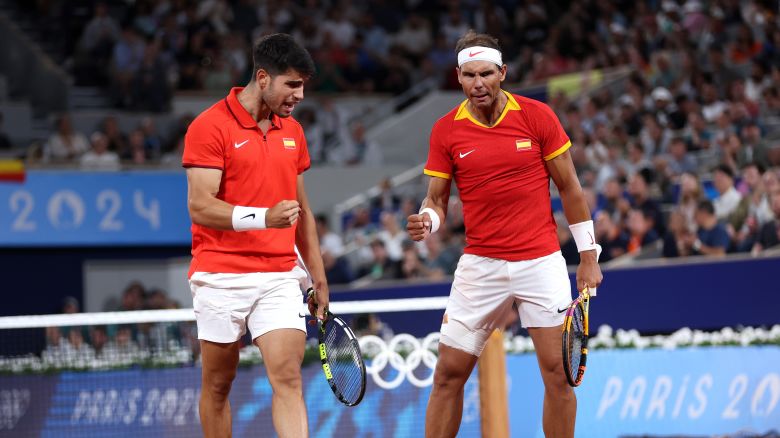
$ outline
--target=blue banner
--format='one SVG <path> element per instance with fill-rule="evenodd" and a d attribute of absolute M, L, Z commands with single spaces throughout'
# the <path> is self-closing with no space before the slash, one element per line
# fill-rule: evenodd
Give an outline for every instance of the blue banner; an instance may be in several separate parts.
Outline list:
<path fill-rule="evenodd" d="M 780 346 L 759 347 L 714 347 L 671 350 L 616 350 L 591 352 L 584 382 L 577 390 L 578 406 L 576 437 L 606 437 L 656 435 L 718 435 L 749 431 L 758 434 L 780 430 Z M 73 436 L 78 437 L 125 436 L 185 437 L 200 436 L 198 409 L 200 368 L 90 372 L 32 376 L 0 376 L 0 437 L 38 436 L 49 437 Z M 411 360 L 412 354 L 405 359 L 382 361 L 381 370 L 371 365 L 366 396 L 360 405 L 350 409 L 335 401 L 317 363 L 303 367 L 304 393 L 312 437 L 422 437 L 432 369 L 426 361 Z M 507 355 L 511 437 L 543 437 L 541 422 L 543 390 L 535 355 Z M 271 389 L 263 367 L 240 368 L 231 393 L 234 437 L 272 436 Z M 478 384 L 474 374 L 467 384 L 460 437 L 480 436 Z"/>
<path fill-rule="evenodd" d="M 0 183 L 0 246 L 152 245 L 188 245 L 190 241 L 190 222 L 186 197 L 186 178 L 184 172 L 104 172 L 60 171 L 29 171 L 25 183 Z"/>
<path fill-rule="evenodd" d="M 588 366 L 583 383 L 576 391 L 578 402 L 576 437 L 606 437 L 657 435 L 669 436 L 680 435 L 720 435 L 749 431 L 760 435 L 771 430 L 780 431 L 780 371 L 777 365 L 780 361 L 780 347 L 721 347 L 687 348 L 676 350 L 616 350 L 591 352 L 588 357 Z M 535 355 L 510 355 L 506 360 L 511 383 L 510 401 L 512 437 L 544 437 L 541 425 L 543 390 Z"/>

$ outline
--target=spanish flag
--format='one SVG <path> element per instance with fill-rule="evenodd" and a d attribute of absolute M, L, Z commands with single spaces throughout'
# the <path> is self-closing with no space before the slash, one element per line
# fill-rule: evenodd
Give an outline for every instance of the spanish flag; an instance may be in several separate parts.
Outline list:
<path fill-rule="evenodd" d="M 516 140 L 516 148 L 517 152 L 528 150 L 532 150 L 532 144 L 530 139 L 520 139 Z"/>
<path fill-rule="evenodd" d="M 296 149 L 296 143 L 294 139 L 292 138 L 283 138 L 283 144 L 285 149 Z"/>
<path fill-rule="evenodd" d="M 0 159 L 0 182 L 25 182 L 25 169 L 24 164 L 21 160 L 11 159 Z"/>

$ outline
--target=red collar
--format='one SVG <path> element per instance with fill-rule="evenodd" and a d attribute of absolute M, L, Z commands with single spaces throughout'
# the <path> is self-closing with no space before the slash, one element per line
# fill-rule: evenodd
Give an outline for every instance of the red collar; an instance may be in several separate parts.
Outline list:
<path fill-rule="evenodd" d="M 248 112 L 243 106 L 238 99 L 238 95 L 245 87 L 233 87 L 225 99 L 229 110 L 243 128 L 251 128 L 258 129 L 257 122 Z M 271 113 L 270 120 L 272 124 L 272 128 L 281 128 L 281 118 L 274 113 Z"/>

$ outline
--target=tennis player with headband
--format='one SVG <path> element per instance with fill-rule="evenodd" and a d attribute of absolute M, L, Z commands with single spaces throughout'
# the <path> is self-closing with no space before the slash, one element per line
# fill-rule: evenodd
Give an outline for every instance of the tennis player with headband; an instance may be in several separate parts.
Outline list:
<path fill-rule="evenodd" d="M 426 437 L 455 437 L 459 428 L 462 414 L 464 387 L 489 336 L 507 317 L 516 303 L 522 325 L 527 328 L 535 347 L 545 387 L 543 429 L 547 437 L 571 437 L 574 433 L 577 400 L 563 373 L 560 332 L 565 310 L 572 298 L 566 264 L 561 254 L 552 213 L 549 184 L 551 177 L 558 189 L 566 217 L 580 253 L 581 262 L 577 270 L 577 289 L 596 288 L 601 282 L 593 224 L 569 151 L 571 143 L 554 112 L 544 103 L 501 90 L 507 69 L 502 59 L 498 41 L 491 36 L 470 31 L 457 42 L 458 78 L 467 99 L 436 122 L 430 136 L 429 154 L 424 173 L 432 177 L 419 214 L 409 215 L 407 230 L 412 240 L 419 241 L 438 230 L 445 219 L 453 178 L 457 185 L 462 202 L 467 244 L 456 271 L 442 325 L 438 360 L 426 417 Z"/>

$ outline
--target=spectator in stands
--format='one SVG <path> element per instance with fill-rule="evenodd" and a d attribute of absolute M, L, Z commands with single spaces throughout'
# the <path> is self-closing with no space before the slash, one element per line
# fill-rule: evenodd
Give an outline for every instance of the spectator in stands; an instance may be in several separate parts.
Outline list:
<path fill-rule="evenodd" d="M 65 360 L 74 367 L 81 368 L 90 366 L 95 357 L 95 351 L 92 346 L 85 342 L 84 335 L 81 329 L 77 328 L 73 328 L 68 331 L 68 341 L 65 345 Z"/>
<path fill-rule="evenodd" d="M 395 212 L 399 209 L 401 201 L 400 197 L 395 192 L 393 187 L 392 180 L 388 177 L 384 177 L 378 184 L 380 190 L 379 194 L 372 203 L 372 209 L 383 211 Z M 405 226 L 405 223 L 400 225 Z"/>
<path fill-rule="evenodd" d="M 669 216 L 667 231 L 663 241 L 663 248 L 662 253 L 664 257 L 676 257 L 687 256 L 691 254 L 691 248 L 685 244 L 696 239 L 693 229 L 689 225 L 686 218 L 682 212 L 678 209 L 671 212 Z"/>
<path fill-rule="evenodd" d="M 737 189 L 742 196 L 740 203 L 729 217 L 729 222 L 725 225 L 732 240 L 732 249 L 736 252 L 750 252 L 761 225 L 766 221 L 759 220 L 759 215 L 771 218 L 772 213 L 767 204 L 761 204 L 765 197 L 765 191 L 763 186 L 762 175 L 765 170 L 754 163 L 749 163 L 742 167 L 742 175 L 740 183 Z M 768 209 L 762 212 L 762 206 Z"/>
<path fill-rule="evenodd" d="M 97 131 L 91 135 L 91 150 L 82 155 L 80 159 L 80 168 L 86 170 L 112 171 L 116 171 L 120 169 L 119 156 L 108 149 L 108 138 L 102 133 Z"/>
<path fill-rule="evenodd" d="M 147 116 L 142 119 L 139 125 L 139 127 L 143 134 L 144 142 L 144 151 L 147 158 L 155 160 L 159 159 L 162 154 L 163 144 L 162 138 L 158 133 L 156 124 L 153 118 Z"/>
<path fill-rule="evenodd" d="M 377 336 L 386 341 L 390 341 L 394 335 L 393 330 L 375 314 L 371 313 L 372 314 L 360 314 L 355 317 L 351 325 L 354 332 L 357 337 L 361 337 L 370 335 Z"/>
<path fill-rule="evenodd" d="M 144 48 L 143 57 L 137 68 L 132 73 L 132 77 L 128 79 L 131 87 L 128 91 L 132 94 L 124 96 L 122 101 L 128 106 L 136 110 L 158 112 L 166 110 L 170 101 L 168 79 L 168 66 L 161 56 L 159 42 L 154 40 Z M 128 75 L 132 72 L 128 69 Z M 120 86 L 124 85 L 121 80 Z M 216 59 L 221 61 L 221 57 Z"/>
<path fill-rule="evenodd" d="M 403 256 L 403 251 L 402 244 L 407 238 L 406 234 L 400 226 L 397 216 L 394 212 L 384 211 L 380 215 L 380 221 L 382 228 L 376 235 L 384 244 L 388 257 L 393 261 L 400 261 Z"/>
<path fill-rule="evenodd" d="M 61 313 L 65 314 L 80 313 L 80 307 L 78 299 L 72 296 L 66 296 L 63 300 L 62 304 Z"/>
<path fill-rule="evenodd" d="M 695 217 L 695 212 L 700 201 L 704 199 L 703 190 L 698 176 L 694 173 L 687 172 L 680 175 L 679 182 L 679 193 L 677 201 L 676 210 L 681 213 L 685 220 L 687 229 L 693 230 L 696 228 Z"/>
<path fill-rule="evenodd" d="M 596 240 L 602 247 L 602 253 L 600 258 L 600 262 L 607 262 L 626 253 L 628 245 L 628 236 L 614 220 L 612 215 L 606 210 L 601 210 L 596 213 L 594 224 L 594 230 L 596 234 Z"/>
<path fill-rule="evenodd" d="M 780 188 L 774 188 L 770 194 L 770 200 L 772 208 L 774 214 L 774 218 L 763 225 L 759 233 L 757 240 L 752 249 L 753 254 L 775 247 L 780 243 Z"/>
<path fill-rule="evenodd" d="M 723 164 L 716 167 L 713 171 L 713 184 L 719 195 L 713 202 L 716 216 L 718 220 L 728 220 L 729 216 L 735 211 L 741 200 L 742 196 L 736 189 L 734 182 L 734 175 L 733 170 L 727 165 Z"/>
<path fill-rule="evenodd" d="M 122 31 L 121 36 L 117 43 L 113 46 L 112 65 L 112 78 L 115 83 L 113 88 L 117 94 L 115 97 L 120 106 L 125 107 L 132 107 L 132 101 L 134 94 L 132 86 L 134 77 L 141 67 L 144 60 L 146 49 L 146 44 L 131 24 L 124 24 Z"/>
<path fill-rule="evenodd" d="M 637 253 L 643 247 L 655 242 L 659 239 L 659 234 L 654 228 L 655 218 L 655 212 L 651 209 L 643 209 L 634 207 L 630 210 L 626 222 L 626 226 L 629 236 L 627 250 L 630 253 Z"/>
<path fill-rule="evenodd" d="M 108 342 L 104 347 L 102 353 L 104 359 L 109 359 L 113 364 L 132 363 L 140 357 L 141 350 L 136 342 L 132 339 L 132 329 L 128 326 L 119 326 L 114 336 L 114 339 Z"/>
<path fill-rule="evenodd" d="M 72 125 L 70 116 L 67 114 L 63 114 L 58 117 L 56 124 L 56 130 L 49 138 L 44 146 L 43 155 L 44 162 L 71 162 L 80 158 L 80 156 L 89 150 L 89 144 L 86 138 L 82 133 L 75 131 Z"/>
<path fill-rule="evenodd" d="M 383 155 L 381 147 L 377 142 L 366 138 L 366 132 L 365 127 L 361 122 L 357 121 L 352 125 L 350 142 L 345 145 L 346 150 L 344 154 L 347 158 L 345 164 L 352 165 L 360 164 L 368 166 L 373 166 L 377 167 L 382 165 L 383 159 Z"/>
<path fill-rule="evenodd" d="M 631 176 L 628 185 L 628 191 L 631 207 L 640 210 L 652 222 L 650 226 L 656 230 L 656 238 L 665 231 L 665 226 L 660 206 L 657 200 L 652 197 L 650 193 L 650 186 L 653 182 L 655 176 L 653 171 L 645 168 Z"/>
<path fill-rule="evenodd" d="M 161 158 L 160 163 L 161 165 L 171 167 L 180 167 L 184 150 L 184 135 L 179 135 L 174 142 L 175 146 L 173 150 L 164 154 Z"/>
<path fill-rule="evenodd" d="M 379 239 L 375 239 L 370 243 L 373 259 L 368 265 L 362 268 L 359 274 L 360 277 L 369 276 L 374 280 L 395 279 L 402 278 L 401 265 L 400 260 L 394 261 L 390 259 L 383 241 Z"/>
<path fill-rule="evenodd" d="M 696 234 L 696 238 L 685 243 L 690 245 L 691 253 L 695 255 L 725 255 L 730 243 L 730 239 L 725 227 L 718 221 L 713 203 L 708 200 L 704 200 L 699 203 L 697 208 L 695 217 L 698 228 Z"/>
<path fill-rule="evenodd" d="M 344 235 L 344 239 L 347 244 L 354 244 L 358 246 L 358 260 L 360 265 L 366 264 L 374 259 L 369 245 L 371 238 L 377 230 L 377 225 L 372 221 L 370 212 L 368 206 L 362 205 L 354 209 L 345 229 Z"/>
<path fill-rule="evenodd" d="M 167 294 L 164 290 L 160 289 L 152 289 L 147 292 L 144 301 L 144 308 L 148 310 L 157 310 L 166 309 L 170 308 L 170 301 Z"/>
<path fill-rule="evenodd" d="M 329 221 L 325 214 L 317 214 L 315 218 L 317 233 L 320 244 L 320 248 L 327 279 L 330 284 L 343 284 L 351 282 L 354 278 L 352 271 L 346 258 L 343 257 L 344 253 L 344 245 L 341 236 L 330 230 Z"/>
<path fill-rule="evenodd" d="M 106 326 L 102 325 L 96 325 L 94 326 L 90 326 L 90 330 L 89 335 L 90 343 L 93 348 L 95 352 L 96 359 L 106 359 L 103 354 L 105 346 L 106 346 L 109 340 Z"/>
<path fill-rule="evenodd" d="M 101 131 L 106 137 L 109 144 L 108 149 L 118 154 L 122 159 L 128 152 L 129 145 L 128 147 L 127 137 L 120 129 L 117 117 L 115 115 L 111 115 L 102 120 Z"/>
<path fill-rule="evenodd" d="M 416 244 L 409 240 L 405 240 L 402 245 L 402 249 L 403 253 L 401 261 L 401 277 L 405 279 L 424 279 L 439 280 L 443 279 L 444 275 L 443 271 L 436 269 L 431 269 L 428 265 L 424 263 L 423 259 L 418 251 Z"/>
<path fill-rule="evenodd" d="M 462 252 L 462 247 L 456 244 L 445 244 L 445 238 L 449 230 L 443 228 L 440 233 L 435 233 L 428 237 L 424 242 L 426 246 L 427 255 L 425 263 L 428 268 L 432 270 L 440 270 L 443 274 L 448 275 L 454 274 L 460 256 Z"/>
<path fill-rule="evenodd" d="M 141 165 L 146 163 L 146 153 L 144 141 L 144 135 L 142 129 L 136 129 L 130 132 L 128 153 L 122 158 L 131 162 L 132 164 Z"/>
<path fill-rule="evenodd" d="M 303 127 L 309 153 L 312 163 L 320 163 L 326 161 L 324 138 L 324 133 L 321 124 L 317 122 L 317 114 L 313 108 L 304 107 L 296 111 L 296 119 Z"/>
<path fill-rule="evenodd" d="M 741 134 L 743 141 L 743 145 L 737 155 L 737 165 L 742 167 L 750 163 L 755 163 L 765 168 L 770 167 L 769 156 L 769 148 L 767 143 L 762 137 L 760 128 L 754 120 L 750 120 L 746 125 L 742 127 Z"/>
<path fill-rule="evenodd" d="M 137 281 L 134 281 L 129 284 L 122 293 L 121 304 L 117 310 L 123 311 L 143 310 L 145 291 L 143 284 Z"/>
<path fill-rule="evenodd" d="M 687 146 L 683 138 L 679 137 L 674 137 L 670 144 L 668 154 L 663 158 L 667 165 L 668 173 L 665 175 L 670 178 L 677 176 L 685 172 L 693 174 L 697 171 L 698 165 L 696 161 L 695 155 L 687 153 Z"/>
<path fill-rule="evenodd" d="M 120 35 L 120 29 L 116 21 L 109 13 L 108 7 L 105 2 L 97 2 L 95 6 L 93 16 L 84 28 L 79 44 L 80 55 L 77 62 L 79 78 L 91 83 L 105 84 L 107 80 L 106 73 L 109 60 L 114 46 Z"/>
<path fill-rule="evenodd" d="M 0 150 L 6 150 L 11 149 L 13 145 L 9 137 L 5 132 L 3 128 L 4 117 L 2 112 L 0 112 Z"/>

